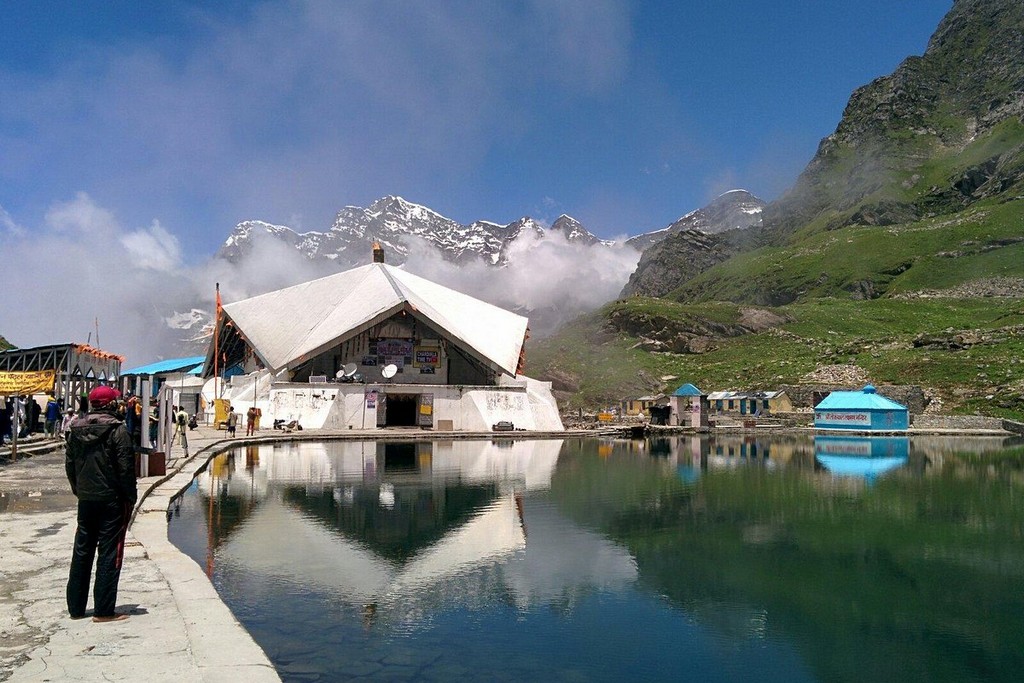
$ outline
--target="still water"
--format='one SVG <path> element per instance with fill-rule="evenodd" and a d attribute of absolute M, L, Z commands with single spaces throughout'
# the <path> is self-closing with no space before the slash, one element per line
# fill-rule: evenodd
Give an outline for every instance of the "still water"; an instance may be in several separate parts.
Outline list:
<path fill-rule="evenodd" d="M 204 567 L 225 602 L 267 653 L 285 681 L 384 680 L 613 681 L 1011 681 L 1024 674 L 1024 447 L 1007 438 L 892 438 L 732 437 L 636 440 L 444 441 L 429 443 L 344 442 L 255 445 L 218 455 L 171 508 L 170 540 Z"/>

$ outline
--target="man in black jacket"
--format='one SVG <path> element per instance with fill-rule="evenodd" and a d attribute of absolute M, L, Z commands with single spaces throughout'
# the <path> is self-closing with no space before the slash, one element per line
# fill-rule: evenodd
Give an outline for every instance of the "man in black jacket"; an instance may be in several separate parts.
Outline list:
<path fill-rule="evenodd" d="M 98 552 L 94 590 L 94 622 L 106 622 L 127 619 L 128 615 L 114 613 L 128 519 L 137 497 L 134 455 L 129 434 L 122 421 L 115 415 L 120 392 L 108 386 L 98 386 L 89 393 L 90 412 L 74 419 L 69 428 L 65 467 L 72 490 L 78 499 L 78 522 L 67 590 L 67 607 L 72 618 L 84 617 L 88 596 L 93 562 Z"/>

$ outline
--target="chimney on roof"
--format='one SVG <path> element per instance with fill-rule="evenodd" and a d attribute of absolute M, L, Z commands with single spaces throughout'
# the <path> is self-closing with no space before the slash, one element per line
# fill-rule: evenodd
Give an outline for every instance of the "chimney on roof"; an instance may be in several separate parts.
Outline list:
<path fill-rule="evenodd" d="M 379 242 L 374 242 L 372 248 L 373 258 L 373 262 L 378 263 L 385 263 L 384 255 L 384 251 L 382 247 Z"/>

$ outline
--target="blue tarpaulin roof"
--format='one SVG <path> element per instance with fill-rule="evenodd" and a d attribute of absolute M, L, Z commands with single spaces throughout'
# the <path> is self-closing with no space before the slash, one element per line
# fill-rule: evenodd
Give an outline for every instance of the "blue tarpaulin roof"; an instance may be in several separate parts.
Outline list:
<path fill-rule="evenodd" d="M 877 394 L 873 386 L 867 384 L 862 391 L 835 391 L 831 393 L 816 406 L 814 410 L 907 410 L 907 407 Z"/>
<path fill-rule="evenodd" d="M 205 355 L 185 358 L 170 359 L 153 363 L 128 370 L 121 373 L 122 376 L 129 375 L 151 375 L 176 372 L 183 372 L 191 370 L 198 366 L 203 364 L 205 360 Z"/>
<path fill-rule="evenodd" d="M 702 392 L 691 383 L 686 383 L 678 388 L 674 393 L 675 396 L 701 396 Z"/>

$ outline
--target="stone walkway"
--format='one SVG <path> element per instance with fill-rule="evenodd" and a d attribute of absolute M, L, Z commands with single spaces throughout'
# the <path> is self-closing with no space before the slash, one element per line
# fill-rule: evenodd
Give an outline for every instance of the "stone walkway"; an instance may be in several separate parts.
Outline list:
<path fill-rule="evenodd" d="M 0 458 L 0 681 L 99 681 L 103 680 L 190 681 L 245 681 L 255 683 L 280 680 L 271 663 L 222 602 L 200 567 L 168 542 L 166 516 L 169 499 L 190 481 L 209 456 L 227 444 L 216 431 L 201 429 L 189 435 L 193 457 L 171 463 L 181 470 L 165 482 L 155 478 L 139 479 L 141 503 L 127 539 L 117 607 L 132 616 L 126 621 L 95 625 L 90 619 L 72 620 L 67 615 L 64 594 L 75 527 L 75 500 L 64 477 L 63 449 L 33 455 L 15 462 Z"/>

